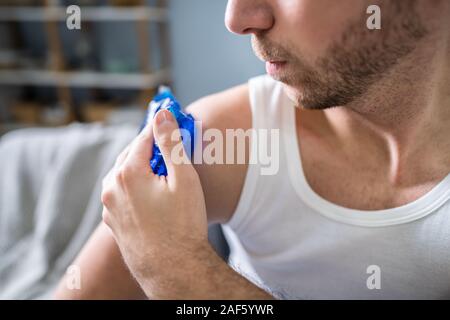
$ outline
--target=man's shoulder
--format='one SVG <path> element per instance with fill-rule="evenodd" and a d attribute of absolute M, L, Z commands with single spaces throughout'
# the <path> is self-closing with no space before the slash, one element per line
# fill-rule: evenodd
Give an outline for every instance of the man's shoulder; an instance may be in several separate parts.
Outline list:
<path fill-rule="evenodd" d="M 224 137 L 226 129 L 242 129 L 246 130 L 252 126 L 252 118 L 249 97 L 249 89 L 247 83 L 212 95 L 204 97 L 188 106 L 187 112 L 191 113 L 196 120 L 201 122 L 203 130 L 212 129 L 220 130 Z M 247 168 L 247 164 L 207 164 L 204 163 L 195 165 L 203 186 L 208 214 L 208 220 L 211 222 L 225 222 L 230 219 L 238 203 L 245 178 Z M 203 143 L 204 148 L 209 143 Z"/>
<path fill-rule="evenodd" d="M 204 128 L 215 128 L 221 130 L 243 128 L 251 128 L 251 113 L 249 97 L 249 91 L 248 84 L 243 84 L 202 98 L 196 101 L 187 107 L 187 111 L 193 115 L 195 119 L 201 121 Z"/>

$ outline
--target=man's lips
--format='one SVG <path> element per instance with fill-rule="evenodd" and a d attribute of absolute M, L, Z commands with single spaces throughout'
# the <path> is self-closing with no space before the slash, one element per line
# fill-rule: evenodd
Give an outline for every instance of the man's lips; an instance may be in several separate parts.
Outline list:
<path fill-rule="evenodd" d="M 269 75 L 274 76 L 275 76 L 281 72 L 282 72 L 285 67 L 286 67 L 287 61 L 267 61 L 266 64 L 266 70 Z"/>

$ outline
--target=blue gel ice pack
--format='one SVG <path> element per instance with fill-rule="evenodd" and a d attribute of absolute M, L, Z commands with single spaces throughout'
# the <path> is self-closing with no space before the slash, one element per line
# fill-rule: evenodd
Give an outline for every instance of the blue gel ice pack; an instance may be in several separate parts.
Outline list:
<path fill-rule="evenodd" d="M 195 125 L 193 116 L 183 112 L 180 105 L 168 88 L 164 88 L 153 99 L 149 104 L 147 111 L 146 119 L 142 126 L 141 130 L 151 121 L 153 120 L 157 112 L 161 110 L 169 110 L 177 121 L 180 129 L 185 129 L 181 131 L 181 136 L 184 148 L 189 158 L 193 155 L 195 141 L 194 136 Z M 150 165 L 154 173 L 160 176 L 167 176 L 167 169 L 160 150 L 156 142 L 153 143 L 153 153 L 150 161 Z"/>

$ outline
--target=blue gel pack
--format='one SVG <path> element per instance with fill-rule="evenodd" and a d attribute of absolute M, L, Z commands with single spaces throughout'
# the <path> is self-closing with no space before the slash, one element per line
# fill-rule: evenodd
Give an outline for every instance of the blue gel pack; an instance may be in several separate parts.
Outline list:
<path fill-rule="evenodd" d="M 150 122 L 153 120 L 157 112 L 161 110 L 169 110 L 177 121 L 180 129 L 185 129 L 180 131 L 184 148 L 189 158 L 191 158 L 194 150 L 194 141 L 195 121 L 192 115 L 184 113 L 181 109 L 181 106 L 172 94 L 169 88 L 165 87 L 162 87 L 157 94 L 149 104 L 147 112 L 146 118 L 141 128 L 141 130 Z M 153 143 L 153 153 L 150 161 L 150 165 L 154 173 L 160 176 L 167 176 L 167 169 L 160 150 L 156 142 Z"/>

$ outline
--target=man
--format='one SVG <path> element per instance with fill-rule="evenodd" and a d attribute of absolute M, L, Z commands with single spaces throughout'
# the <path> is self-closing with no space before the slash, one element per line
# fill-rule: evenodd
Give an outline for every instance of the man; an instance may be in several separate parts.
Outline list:
<path fill-rule="evenodd" d="M 229 0 L 226 15 L 227 29 L 238 34 L 251 34 L 255 52 L 266 64 L 269 76 L 252 79 L 248 84 L 202 99 L 187 108 L 206 128 L 279 130 L 280 170 L 274 175 L 260 175 L 260 164 L 240 165 L 195 165 L 195 172 L 190 165 L 172 164 L 170 154 L 176 143 L 167 137 L 176 127 L 169 113 L 160 112 L 153 124 L 120 157 L 105 183 L 103 196 L 105 225 L 100 226 L 75 262 L 82 270 L 82 291 L 68 291 L 61 282 L 56 298 L 269 298 L 273 296 L 292 298 L 450 298 L 450 255 L 448 251 L 450 234 L 450 2 L 443 0 L 376 1 L 278 0 Z M 205 243 L 206 221 L 224 223 L 232 249 L 232 260 L 252 281 L 248 280 L 222 262 Z M 154 137 L 161 146 L 170 171 L 167 179 L 150 179 L 144 165 L 151 154 L 147 147 Z M 367 28 L 367 7 L 377 5 L 381 10 L 381 30 Z"/>

